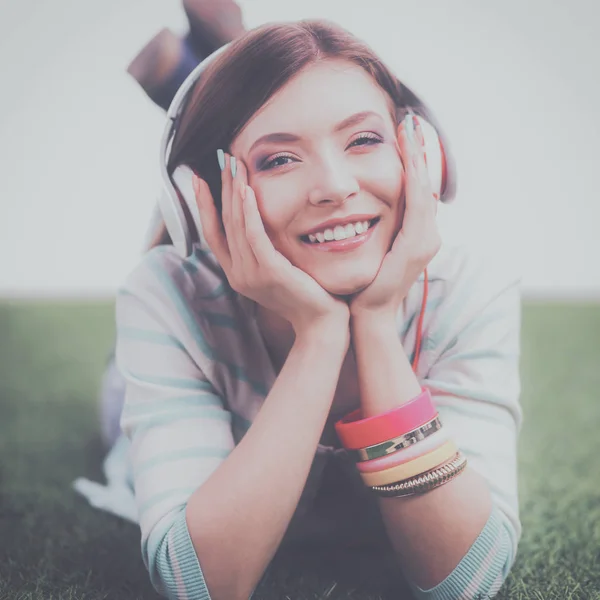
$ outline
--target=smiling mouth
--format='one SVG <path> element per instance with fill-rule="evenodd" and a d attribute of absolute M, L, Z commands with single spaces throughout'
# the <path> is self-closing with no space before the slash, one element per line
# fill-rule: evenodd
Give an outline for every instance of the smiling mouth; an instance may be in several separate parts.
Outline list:
<path fill-rule="evenodd" d="M 364 235 L 379 222 L 380 217 L 377 217 L 372 220 L 349 224 L 345 226 L 339 225 L 333 228 L 329 228 L 315 234 L 301 235 L 300 238 L 302 242 L 312 245 L 327 245 L 328 243 L 341 241 Z"/>

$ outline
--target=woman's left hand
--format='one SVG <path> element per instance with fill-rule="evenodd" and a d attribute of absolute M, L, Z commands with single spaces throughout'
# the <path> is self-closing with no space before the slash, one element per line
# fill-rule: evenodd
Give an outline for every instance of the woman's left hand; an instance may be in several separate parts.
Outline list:
<path fill-rule="evenodd" d="M 402 226 L 390 250 L 386 255 L 375 278 L 367 288 L 353 296 L 349 302 L 352 318 L 375 314 L 387 314 L 395 317 L 398 308 L 413 284 L 441 248 L 441 238 L 436 224 L 437 204 L 438 200 L 432 190 L 422 145 L 423 136 L 417 119 L 412 120 L 409 116 L 398 128 L 398 143 L 405 167 L 406 206 Z"/>

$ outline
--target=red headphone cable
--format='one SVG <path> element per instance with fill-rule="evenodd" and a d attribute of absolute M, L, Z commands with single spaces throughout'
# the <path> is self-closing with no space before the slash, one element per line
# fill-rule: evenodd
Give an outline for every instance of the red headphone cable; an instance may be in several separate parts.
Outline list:
<path fill-rule="evenodd" d="M 426 268 L 424 274 L 424 289 L 422 302 L 420 314 L 418 322 L 417 331 L 416 343 L 415 348 L 415 354 L 413 359 L 413 363 L 412 367 L 414 372 L 416 373 L 421 348 L 422 328 L 423 320 L 427 302 L 428 292 L 428 273 Z"/>

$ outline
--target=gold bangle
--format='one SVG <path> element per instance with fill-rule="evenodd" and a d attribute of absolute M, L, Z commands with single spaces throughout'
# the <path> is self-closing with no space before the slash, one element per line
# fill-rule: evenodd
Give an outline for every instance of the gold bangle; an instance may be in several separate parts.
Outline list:
<path fill-rule="evenodd" d="M 400 497 L 413 495 L 423 493 L 440 486 L 448 482 L 456 477 L 463 472 L 467 464 L 467 458 L 458 451 L 452 460 L 439 467 L 421 475 L 399 483 L 385 486 L 374 486 L 370 489 L 380 497 Z"/>
<path fill-rule="evenodd" d="M 408 462 L 394 466 L 384 470 L 373 472 L 361 472 L 360 474 L 365 484 L 369 486 L 380 486 L 395 483 L 423 473 L 441 465 L 454 456 L 458 449 L 453 441 L 447 441 L 436 449 Z"/>
<path fill-rule="evenodd" d="M 407 433 L 387 441 L 364 448 L 356 450 L 349 450 L 348 452 L 355 462 L 362 462 L 382 457 L 408 447 L 416 443 L 425 439 L 434 433 L 441 429 L 442 425 L 438 415 L 436 417 L 423 425 Z"/>

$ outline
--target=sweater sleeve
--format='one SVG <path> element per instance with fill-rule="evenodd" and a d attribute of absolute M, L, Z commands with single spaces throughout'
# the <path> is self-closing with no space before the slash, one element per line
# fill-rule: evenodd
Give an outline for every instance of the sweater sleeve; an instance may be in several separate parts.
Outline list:
<path fill-rule="evenodd" d="M 155 255 L 145 260 L 132 274 L 118 294 L 116 307 L 117 327 L 116 361 L 127 382 L 121 427 L 131 442 L 130 457 L 135 495 L 141 532 L 142 557 L 153 585 L 160 594 L 173 599 L 211 599 L 188 530 L 185 513 L 188 499 L 228 455 L 235 445 L 231 427 L 231 415 L 221 398 L 187 350 L 188 340 L 181 332 L 191 315 L 190 310 L 177 294 L 177 289 L 169 284 L 168 276 L 160 270 Z"/>
<path fill-rule="evenodd" d="M 522 411 L 519 403 L 520 389 L 519 365 L 521 308 L 520 299 L 520 278 L 488 264 L 480 263 L 480 267 L 466 266 L 460 283 L 448 296 L 428 345 L 435 355 L 423 384 L 430 389 L 444 427 L 448 428 L 458 447 L 467 458 L 469 466 L 482 475 L 489 485 L 493 506 L 488 521 L 468 552 L 450 575 L 432 589 L 424 590 L 409 582 L 416 598 L 421 600 L 468 600 L 494 597 L 502 586 L 514 562 L 521 534 L 517 484 L 517 440 L 522 421 Z"/>

